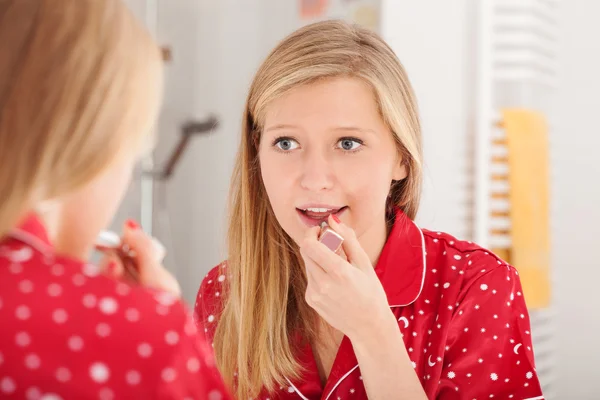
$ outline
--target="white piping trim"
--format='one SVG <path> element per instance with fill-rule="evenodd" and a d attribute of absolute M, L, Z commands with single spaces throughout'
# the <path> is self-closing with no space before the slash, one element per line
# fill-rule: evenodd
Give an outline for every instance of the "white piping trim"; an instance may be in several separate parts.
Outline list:
<path fill-rule="evenodd" d="M 34 235 L 20 229 L 15 229 L 9 232 L 8 236 L 13 237 L 13 238 L 23 242 L 28 245 L 34 248 L 45 255 L 48 255 L 52 253 L 51 247 L 45 243 L 40 239 Z"/>
<path fill-rule="evenodd" d="M 358 364 L 349 371 L 342 377 L 341 377 L 331 390 L 328 395 L 327 394 L 326 400 L 328 400 L 331 395 L 334 391 L 345 378 L 347 377 L 355 370 L 360 366 Z"/>
<path fill-rule="evenodd" d="M 421 294 L 424 287 L 424 285 L 426 274 L 426 269 L 427 265 L 426 260 L 426 253 L 424 236 L 422 231 L 415 223 L 411 221 L 415 226 L 418 230 L 421 236 L 422 247 L 423 267 L 422 280 L 420 289 L 418 293 L 415 298 L 408 303 L 399 305 L 390 305 L 390 308 L 403 307 L 411 304 L 417 300 Z"/>
<path fill-rule="evenodd" d="M 525 400 L 544 400 L 544 396 L 538 396 L 536 397 L 524 399 Z"/>
<path fill-rule="evenodd" d="M 304 400 L 310 400 L 301 393 L 293 384 L 287 377 L 286 379 L 290 385 L 299 396 Z"/>
<path fill-rule="evenodd" d="M 421 285 L 418 293 L 415 298 L 408 303 L 403 305 L 391 305 L 390 308 L 401 307 L 409 305 L 418 299 L 421 294 L 424 287 L 425 278 L 426 274 L 426 253 L 424 236 L 422 230 L 412 221 L 411 221 L 415 226 L 418 230 L 421 236 L 422 249 L 423 265 L 423 269 Z M 347 377 L 360 366 L 358 364 L 354 367 L 338 380 L 327 396 L 325 400 L 328 400 L 331 395 L 334 391 L 341 383 Z M 290 381 L 286 378 L 290 385 L 303 400 L 308 400 Z M 528 400 L 543 400 L 543 398 L 533 398 L 531 399 L 525 399 Z"/>

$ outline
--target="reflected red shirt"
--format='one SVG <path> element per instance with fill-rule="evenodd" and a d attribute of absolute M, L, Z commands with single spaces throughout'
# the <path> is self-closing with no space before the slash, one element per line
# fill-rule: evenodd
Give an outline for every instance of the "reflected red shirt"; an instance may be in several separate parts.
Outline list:
<path fill-rule="evenodd" d="M 15 399 L 199 399 L 218 400 L 228 398 L 214 364 L 211 347 L 201 340 L 189 313 L 180 301 L 167 293 L 137 287 L 99 275 L 95 266 L 55 254 L 43 226 L 33 215 L 22 226 L 0 242 L 0 398 Z"/>
<path fill-rule="evenodd" d="M 486 250 L 472 243 L 458 240 L 447 234 L 420 229 L 399 210 L 395 223 L 376 267 L 376 272 L 387 295 L 390 308 L 395 316 L 414 369 L 429 399 L 544 399 L 535 369 L 529 318 L 517 270 Z M 349 339 L 344 336 L 325 386 L 321 385 L 315 360 L 309 345 L 297 359 L 308 371 L 300 380 L 292 381 L 276 393 L 262 393 L 260 399 L 367 399 L 359 366 Z M 202 283 L 197 298 L 195 313 L 198 327 L 212 340 L 221 310 L 223 289 L 227 282 L 226 263 L 210 271 Z"/>

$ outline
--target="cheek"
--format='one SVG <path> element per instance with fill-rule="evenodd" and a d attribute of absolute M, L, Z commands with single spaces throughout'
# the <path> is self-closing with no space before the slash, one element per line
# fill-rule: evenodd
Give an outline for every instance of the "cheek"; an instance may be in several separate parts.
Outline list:
<path fill-rule="evenodd" d="M 347 200 L 352 201 L 372 207 L 383 207 L 390 189 L 392 177 L 390 168 L 387 168 L 385 163 L 380 160 L 367 160 L 366 162 L 354 163 L 347 163 L 343 169 L 337 171 L 337 178 L 343 188 L 346 195 L 351 197 Z"/>
<path fill-rule="evenodd" d="M 97 211 L 94 213 L 96 217 L 89 216 L 96 220 L 91 224 L 102 227 L 106 225 L 111 221 L 119 206 L 130 184 L 133 170 L 133 162 L 123 162 L 107 171 L 101 176 L 96 179 L 83 194 L 87 201 Z"/>
<path fill-rule="evenodd" d="M 347 185 L 346 198 L 351 214 L 351 222 L 358 231 L 371 221 L 377 220 L 379 216 L 385 215 L 386 202 L 389 191 L 389 185 L 383 179 L 374 179 L 371 175 L 363 177 L 359 176 L 355 176 L 352 182 Z"/>
<path fill-rule="evenodd" d="M 260 164 L 262 181 L 265 188 L 268 200 L 278 223 L 289 236 L 298 243 L 303 236 L 303 232 L 298 225 L 297 217 L 294 206 L 295 196 L 297 192 L 296 181 L 293 175 L 294 168 L 289 164 L 292 160 L 288 160 L 282 164 L 281 155 L 274 155 L 270 154 L 260 158 Z"/>
<path fill-rule="evenodd" d="M 268 153 L 260 156 L 261 177 L 270 202 L 273 209 L 276 210 L 288 204 L 291 193 L 290 188 L 292 181 L 290 174 L 292 170 L 289 165 L 285 166 L 277 159 L 278 157 Z"/>
<path fill-rule="evenodd" d="M 93 243 L 98 231 L 107 227 L 113 219 L 130 181 L 132 165 L 123 163 L 108 170 L 87 185 L 65 197 L 61 215 L 59 236 L 73 248 L 86 249 Z"/>
<path fill-rule="evenodd" d="M 387 197 L 389 193 L 392 178 L 391 173 L 391 169 L 386 167 L 386 164 L 380 161 L 373 161 L 369 160 L 368 162 L 354 163 L 352 167 L 347 167 L 345 173 L 339 174 L 338 172 L 339 182 L 350 210 L 346 220 L 349 225 L 355 230 L 356 234 L 360 237 L 372 228 L 375 221 L 384 221 L 385 215 Z"/>

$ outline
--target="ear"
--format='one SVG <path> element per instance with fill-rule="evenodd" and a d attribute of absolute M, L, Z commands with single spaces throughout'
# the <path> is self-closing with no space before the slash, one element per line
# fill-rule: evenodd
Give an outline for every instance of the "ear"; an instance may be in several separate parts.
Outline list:
<path fill-rule="evenodd" d="M 394 168 L 392 179 L 395 181 L 400 181 L 404 179 L 408 176 L 408 170 L 407 163 L 401 158 L 400 157 Z"/>

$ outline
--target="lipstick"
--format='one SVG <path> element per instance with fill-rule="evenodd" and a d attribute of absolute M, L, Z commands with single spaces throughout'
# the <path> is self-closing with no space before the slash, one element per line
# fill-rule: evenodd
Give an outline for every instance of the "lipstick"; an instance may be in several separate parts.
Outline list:
<path fill-rule="evenodd" d="M 335 253 L 337 253 L 340 251 L 342 244 L 344 240 L 342 236 L 329 227 L 326 221 L 322 221 L 320 225 L 321 229 L 320 235 L 318 240 L 326 246 Z"/>

